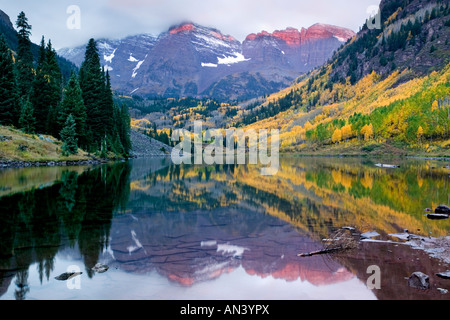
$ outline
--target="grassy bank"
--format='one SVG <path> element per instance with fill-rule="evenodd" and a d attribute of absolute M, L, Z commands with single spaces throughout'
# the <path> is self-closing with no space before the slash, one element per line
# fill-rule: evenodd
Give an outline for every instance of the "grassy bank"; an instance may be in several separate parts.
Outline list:
<path fill-rule="evenodd" d="M 356 142 L 342 143 L 333 145 L 321 146 L 313 144 L 308 145 L 304 145 L 300 148 L 287 148 L 281 151 L 283 153 L 290 154 L 294 153 L 306 156 L 351 156 L 379 158 L 383 158 L 390 157 L 394 158 L 413 157 L 436 158 L 450 158 L 450 141 L 442 141 L 427 147 L 411 147 L 400 143 L 387 141 L 382 143 L 354 143 Z"/>
<path fill-rule="evenodd" d="M 5 161 L 45 162 L 52 161 L 58 162 L 61 161 L 77 161 L 92 160 L 92 157 L 86 152 L 80 149 L 79 150 L 77 155 L 63 156 L 61 150 L 63 143 L 52 136 L 46 136 L 40 135 L 26 134 L 21 131 L 11 127 L 0 126 L 0 160 Z"/>

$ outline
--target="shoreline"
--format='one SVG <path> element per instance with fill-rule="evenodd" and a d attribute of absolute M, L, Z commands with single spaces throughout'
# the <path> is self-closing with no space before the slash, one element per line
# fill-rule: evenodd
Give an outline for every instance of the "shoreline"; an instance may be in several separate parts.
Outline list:
<path fill-rule="evenodd" d="M 91 165 L 95 165 L 107 163 L 113 161 L 117 161 L 117 159 L 93 159 L 91 160 L 61 160 L 53 161 L 55 160 L 45 161 L 34 161 L 12 160 L 0 160 L 0 169 L 22 168 L 41 167 L 61 167 L 72 166 Z"/>
<path fill-rule="evenodd" d="M 311 157 L 332 158 L 356 158 L 379 159 L 384 159 L 388 158 L 393 159 L 408 159 L 429 160 L 446 161 L 450 161 L 450 156 L 415 156 L 395 155 L 389 154 L 383 155 L 379 154 L 375 155 L 365 154 L 320 154 L 308 153 L 294 152 L 296 153 L 290 152 L 280 152 L 280 155 L 285 156 Z"/>
<path fill-rule="evenodd" d="M 14 160 L 4 160 L 0 159 L 0 170 L 4 169 L 17 168 L 46 167 L 61 167 L 70 166 L 93 165 L 105 164 L 110 162 L 119 161 L 126 161 L 139 158 L 162 158 L 167 157 L 167 155 L 163 156 L 159 155 L 149 155 L 147 156 L 131 156 L 127 158 L 97 159 L 71 160 L 38 160 L 34 161 Z M 280 156 L 308 157 L 315 158 L 313 157 L 324 158 L 356 158 L 379 159 L 386 158 L 409 159 L 425 160 L 450 161 L 450 157 L 428 156 L 430 157 L 420 156 L 411 156 L 375 155 L 353 154 L 303 154 L 299 152 L 294 153 L 288 152 L 280 152 Z"/>

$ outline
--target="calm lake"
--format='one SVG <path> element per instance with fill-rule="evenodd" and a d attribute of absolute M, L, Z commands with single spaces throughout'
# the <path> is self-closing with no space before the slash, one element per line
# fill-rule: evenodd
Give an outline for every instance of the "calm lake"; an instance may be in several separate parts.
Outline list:
<path fill-rule="evenodd" d="M 169 159 L 142 159 L 93 167 L 29 168 L 0 170 L 0 300 L 82 300 L 134 299 L 151 300 L 265 300 L 362 299 L 366 300 L 413 299 L 450 299 L 450 293 L 442 294 L 437 288 L 450 289 L 450 281 L 434 277 L 435 273 L 450 270 L 449 265 L 407 245 L 378 242 L 360 242 L 357 250 L 301 258 L 296 255 L 324 248 L 322 240 L 341 227 L 356 227 L 363 231 L 377 231 L 381 239 L 391 239 L 388 235 L 406 230 L 417 235 L 437 237 L 450 235 L 450 220 L 428 220 L 425 210 L 441 204 L 450 205 L 450 185 L 449 170 L 444 168 L 447 163 L 429 160 L 389 160 L 401 168 L 382 168 L 375 166 L 380 160 L 349 158 L 313 158 L 287 156 L 280 158 L 280 170 L 276 176 L 261 176 L 257 165 L 174 166 Z M 431 276 L 432 289 L 420 290 L 408 287 L 405 278 L 418 270 Z M 381 289 L 368 287 L 369 266 L 377 266 L 381 272 Z M 81 274 L 64 282 L 54 278 L 68 271 L 77 271 Z M 100 274 L 92 269 L 98 262 L 110 267 L 106 272 Z"/>

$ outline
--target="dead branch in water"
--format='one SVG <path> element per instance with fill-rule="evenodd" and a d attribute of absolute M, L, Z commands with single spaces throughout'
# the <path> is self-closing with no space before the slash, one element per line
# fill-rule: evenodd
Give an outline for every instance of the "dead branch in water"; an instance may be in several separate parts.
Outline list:
<path fill-rule="evenodd" d="M 315 255 L 322 254 L 334 253 L 340 251 L 346 250 L 353 249 L 357 247 L 357 242 L 354 237 L 350 234 L 348 230 L 343 229 L 339 229 L 330 239 L 324 241 L 328 242 L 324 247 L 324 249 L 311 252 L 307 253 L 301 253 L 296 256 L 301 257 L 307 257 Z"/>

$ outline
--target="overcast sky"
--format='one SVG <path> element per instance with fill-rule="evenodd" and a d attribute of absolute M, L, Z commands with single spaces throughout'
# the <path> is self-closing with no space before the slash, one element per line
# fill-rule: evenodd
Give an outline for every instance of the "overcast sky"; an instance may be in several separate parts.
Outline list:
<path fill-rule="evenodd" d="M 289 27 L 306 28 L 316 23 L 325 23 L 349 28 L 357 32 L 368 16 L 368 7 L 379 5 L 380 0 L 216 0 L 40 0 L 0 0 L 0 9 L 9 15 L 14 25 L 20 11 L 24 11 L 32 27 L 32 42 L 39 43 L 42 35 L 51 40 L 56 49 L 86 44 L 89 38 L 117 38 L 142 33 L 148 33 L 156 36 L 165 31 L 171 26 L 186 21 L 191 21 L 209 27 L 215 27 L 225 34 L 232 35 L 242 42 L 248 34 L 264 30 L 271 32 Z M 74 4 L 80 9 L 79 20 L 75 12 L 67 9 Z"/>

